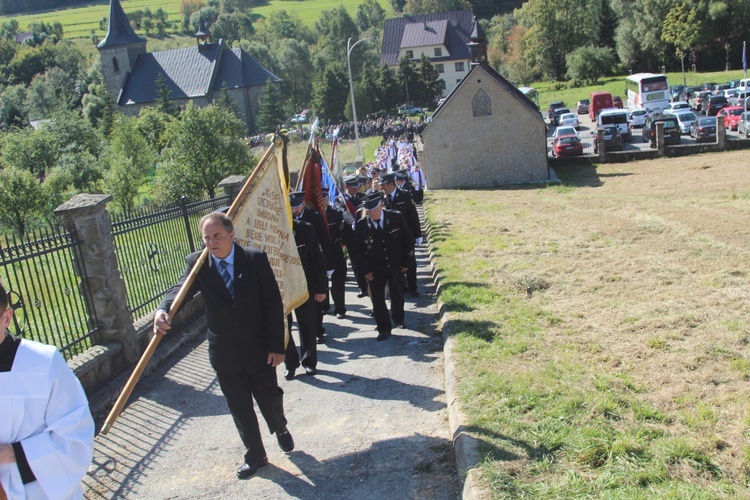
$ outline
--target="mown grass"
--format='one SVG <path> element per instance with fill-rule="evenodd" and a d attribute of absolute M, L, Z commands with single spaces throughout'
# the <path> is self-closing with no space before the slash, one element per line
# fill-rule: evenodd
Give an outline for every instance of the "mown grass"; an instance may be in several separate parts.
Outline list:
<path fill-rule="evenodd" d="M 478 470 L 496 498 L 748 498 L 750 412 L 746 347 L 749 322 L 743 311 L 749 285 L 735 274 L 735 263 L 745 262 L 750 202 L 726 197 L 732 185 L 745 192 L 749 183 L 740 166 L 747 159 L 740 153 L 671 160 L 568 170 L 564 188 L 515 188 L 428 192 L 426 204 L 431 240 L 441 278 L 440 298 L 449 314 L 446 328 L 458 339 L 459 397 L 468 417 L 468 428 L 480 441 L 484 460 Z M 711 174 L 696 174 L 711 164 Z M 718 282 L 705 278 L 723 276 Z"/>

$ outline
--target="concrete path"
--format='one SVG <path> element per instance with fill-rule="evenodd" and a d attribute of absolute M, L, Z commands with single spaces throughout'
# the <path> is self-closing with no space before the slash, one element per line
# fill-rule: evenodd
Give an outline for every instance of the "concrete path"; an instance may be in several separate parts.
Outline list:
<path fill-rule="evenodd" d="M 189 341 L 137 385 L 129 404 L 107 436 L 97 435 L 94 460 L 84 483 L 86 498 L 138 498 L 149 499 L 198 498 L 243 499 L 247 498 L 356 499 L 405 499 L 412 498 L 453 499 L 461 497 L 446 408 L 442 340 L 437 328 L 438 316 L 426 247 L 419 247 L 417 252 L 421 297 L 406 299 L 406 329 L 395 329 L 393 337 L 378 343 L 368 298 L 357 298 L 355 282 L 347 282 L 347 317 L 341 320 L 326 315 L 327 344 L 319 346 L 319 374 L 313 377 L 298 374 L 293 381 L 283 380 L 283 366 L 278 368 L 279 382 L 285 393 L 286 416 L 297 448 L 287 455 L 280 450 L 273 435 L 261 424 L 270 464 L 246 481 L 236 480 L 235 471 L 241 465 L 244 450 L 208 360 L 207 347 L 204 333 Z M 107 413 L 95 415 L 100 426 Z"/>

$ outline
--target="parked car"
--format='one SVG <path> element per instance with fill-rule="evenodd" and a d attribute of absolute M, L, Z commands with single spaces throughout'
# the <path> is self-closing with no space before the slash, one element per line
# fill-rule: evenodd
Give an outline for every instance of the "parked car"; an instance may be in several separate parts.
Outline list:
<path fill-rule="evenodd" d="M 407 105 L 403 105 L 398 108 L 398 113 L 404 115 L 409 115 L 409 116 L 418 114 L 422 112 L 422 108 L 417 107 L 415 106 Z"/>
<path fill-rule="evenodd" d="M 597 126 L 606 126 L 613 125 L 617 127 L 624 142 L 630 142 L 632 138 L 632 135 L 628 118 L 628 113 L 625 109 L 612 108 L 608 109 L 603 109 L 597 118 Z"/>
<path fill-rule="evenodd" d="M 669 87 L 670 93 L 670 97 L 671 101 L 678 101 L 681 94 L 685 87 L 684 85 L 673 85 Z"/>
<path fill-rule="evenodd" d="M 677 118 L 680 129 L 682 135 L 689 135 L 692 124 L 696 121 L 698 117 L 695 113 L 688 109 L 678 110 L 671 113 Z"/>
<path fill-rule="evenodd" d="M 616 125 L 605 125 L 597 128 L 593 133 L 594 135 L 594 153 L 598 154 L 599 150 L 598 139 L 598 131 L 603 128 L 604 131 L 604 139 L 605 151 L 623 150 L 623 142 L 622 137 Z"/>
<path fill-rule="evenodd" d="M 583 153 L 583 146 L 579 138 L 575 135 L 563 135 L 556 138 L 552 146 L 552 156 L 557 157 L 566 157 L 580 155 Z"/>
<path fill-rule="evenodd" d="M 713 91 L 715 92 L 719 91 L 723 91 L 727 89 L 731 89 L 732 88 L 730 84 L 726 83 L 724 84 L 718 84 L 714 86 Z"/>
<path fill-rule="evenodd" d="M 692 110 L 696 112 L 701 112 L 702 100 L 704 96 L 710 95 L 710 91 L 703 90 L 699 90 L 694 92 L 691 96 L 689 100 L 689 104 Z"/>
<path fill-rule="evenodd" d="M 577 114 L 573 113 L 566 113 L 559 116 L 558 121 L 558 126 L 572 126 L 576 129 L 580 128 L 579 127 L 579 122 Z"/>
<path fill-rule="evenodd" d="M 695 138 L 696 142 L 707 142 L 716 141 L 716 125 L 717 123 L 715 115 L 708 117 L 700 117 L 693 125 L 691 129 L 690 135 Z"/>
<path fill-rule="evenodd" d="M 736 89 L 726 89 L 722 91 L 723 94 L 727 99 L 729 103 L 739 91 Z"/>
<path fill-rule="evenodd" d="M 694 92 L 701 90 L 700 87 L 696 86 L 688 86 L 683 89 L 680 94 L 679 99 L 680 100 L 686 102 L 687 102 Z"/>
<path fill-rule="evenodd" d="M 550 121 L 551 124 L 556 126 L 559 125 L 559 120 L 562 115 L 571 113 L 570 112 L 570 110 L 566 107 L 561 107 L 555 109 L 551 118 Z"/>
<path fill-rule="evenodd" d="M 748 97 L 750 97 L 750 91 L 742 91 L 738 90 L 735 94 L 729 101 L 731 106 L 743 106 Z"/>
<path fill-rule="evenodd" d="M 589 108 L 589 103 L 590 103 L 589 99 L 582 99 L 577 102 L 576 111 L 577 109 L 577 114 L 588 114 Z"/>
<path fill-rule="evenodd" d="M 615 95 L 612 98 L 614 106 L 615 107 L 621 109 L 623 108 L 623 102 L 620 96 Z"/>
<path fill-rule="evenodd" d="M 578 132 L 574 127 L 570 126 L 560 126 L 555 129 L 552 135 L 553 141 L 559 137 L 565 135 L 574 135 L 578 136 Z"/>
<path fill-rule="evenodd" d="M 679 101 L 675 101 L 677 102 L 672 102 L 670 103 L 664 108 L 663 113 L 667 113 L 678 110 L 686 109 L 690 110 L 690 105 L 687 103 Z"/>
<path fill-rule="evenodd" d="M 730 80 L 726 83 L 729 84 L 731 88 L 737 88 L 740 81 L 739 79 L 734 79 L 736 80 Z"/>
<path fill-rule="evenodd" d="M 716 85 L 716 83 L 714 82 L 707 82 L 709 83 L 704 83 L 700 84 L 701 88 L 701 89 L 711 91 L 713 91 Z"/>
<path fill-rule="evenodd" d="M 719 111 L 725 107 L 729 106 L 727 99 L 722 95 L 710 95 L 706 101 L 704 101 L 705 107 L 705 116 L 715 116 Z"/>
<path fill-rule="evenodd" d="M 554 111 L 559 108 L 564 108 L 565 104 L 561 101 L 554 101 L 552 102 L 551 102 L 548 108 L 548 119 L 551 124 L 554 113 Z"/>
<path fill-rule="evenodd" d="M 743 135 L 750 134 L 750 112 L 745 111 L 738 122 L 738 132 Z"/>
<path fill-rule="evenodd" d="M 656 147 L 656 123 L 660 122 L 664 122 L 664 136 L 665 144 L 676 145 L 680 145 L 681 133 L 680 129 L 676 116 L 669 114 L 656 114 L 648 116 L 642 130 L 642 136 L 643 142 L 649 142 L 651 147 Z"/>
<path fill-rule="evenodd" d="M 645 122 L 647 115 L 648 117 L 648 112 L 644 109 L 639 108 L 634 110 L 630 111 L 628 115 L 628 119 L 630 123 L 631 128 L 641 128 Z"/>
<path fill-rule="evenodd" d="M 745 110 L 742 106 L 729 106 L 722 109 L 717 113 L 716 117 L 723 116 L 725 120 L 725 128 L 728 130 L 738 130 L 738 123 L 742 115 Z"/>
<path fill-rule="evenodd" d="M 596 122 L 596 118 L 601 111 L 601 110 L 614 107 L 612 96 L 610 92 L 602 91 L 591 92 L 589 98 L 590 102 L 589 109 L 589 116 L 592 122 Z"/>

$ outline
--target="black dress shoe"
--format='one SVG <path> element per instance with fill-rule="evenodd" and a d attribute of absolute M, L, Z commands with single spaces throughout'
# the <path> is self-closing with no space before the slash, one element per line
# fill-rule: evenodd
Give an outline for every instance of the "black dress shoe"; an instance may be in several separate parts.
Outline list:
<path fill-rule="evenodd" d="M 285 427 L 283 431 L 277 431 L 276 434 L 278 443 L 282 451 L 286 452 L 290 452 L 294 450 L 294 442 L 292 437 L 288 430 Z"/>
<path fill-rule="evenodd" d="M 358 293 L 357 297 L 359 298 L 363 298 L 367 296 L 367 293 L 365 292 L 362 292 Z"/>
<path fill-rule="evenodd" d="M 317 369 L 312 367 L 305 367 L 305 371 L 307 375 L 316 375 L 317 373 Z"/>
<path fill-rule="evenodd" d="M 347 311 L 344 310 L 340 311 L 335 311 L 335 314 L 337 319 L 341 319 L 345 318 L 346 312 Z"/>
<path fill-rule="evenodd" d="M 420 293 L 417 291 L 415 290 L 413 290 L 408 293 L 413 297 L 415 297 L 415 298 L 420 296 Z"/>
<path fill-rule="evenodd" d="M 324 344 L 325 342 L 325 336 L 323 335 L 316 337 L 316 343 L 319 344 Z"/>
<path fill-rule="evenodd" d="M 295 369 L 286 369 L 284 373 L 284 377 L 286 380 L 290 380 L 294 379 L 295 375 Z"/>
<path fill-rule="evenodd" d="M 260 468 L 266 466 L 268 463 L 268 459 L 264 458 L 262 461 L 257 464 L 251 465 L 246 463 L 241 466 L 237 471 L 237 475 L 238 479 L 246 479 L 250 477 L 256 473 Z"/>
<path fill-rule="evenodd" d="M 396 323 L 396 328 L 398 328 L 405 329 L 406 327 L 404 322 L 399 322 L 401 323 Z"/>
<path fill-rule="evenodd" d="M 378 336 L 376 338 L 377 341 L 381 341 L 386 339 L 391 336 L 391 332 L 380 332 Z"/>

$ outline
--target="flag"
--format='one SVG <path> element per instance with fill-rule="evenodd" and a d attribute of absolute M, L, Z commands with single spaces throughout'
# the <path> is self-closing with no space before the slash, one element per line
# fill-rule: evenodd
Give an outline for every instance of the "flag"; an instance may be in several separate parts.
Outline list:
<path fill-rule="evenodd" d="M 334 200 L 335 200 L 339 193 L 336 181 L 326 163 L 324 159 L 321 154 L 321 165 L 322 169 L 321 176 L 321 184 L 323 188 L 328 188 L 329 192 L 329 204 L 333 205 Z"/>
<path fill-rule="evenodd" d="M 241 246 L 253 246 L 264 250 L 267 254 L 282 296 L 285 316 L 308 300 L 307 283 L 293 234 L 291 210 L 288 193 L 288 187 L 283 177 L 282 155 L 277 154 L 277 162 L 269 161 L 262 167 L 263 171 L 259 172 L 252 190 L 234 216 L 235 241 Z"/>
<path fill-rule="evenodd" d="M 746 47 L 746 42 L 743 41 L 743 52 L 742 56 L 743 70 L 746 78 L 747 74 L 747 66 Z"/>
<path fill-rule="evenodd" d="M 310 204 L 313 209 L 321 213 L 325 222 L 326 229 L 328 230 L 328 223 L 326 213 L 326 207 L 323 202 L 322 189 L 322 156 L 319 151 L 315 149 L 311 149 L 307 165 L 304 170 L 302 182 L 300 190 L 305 192 L 305 202 Z"/>

